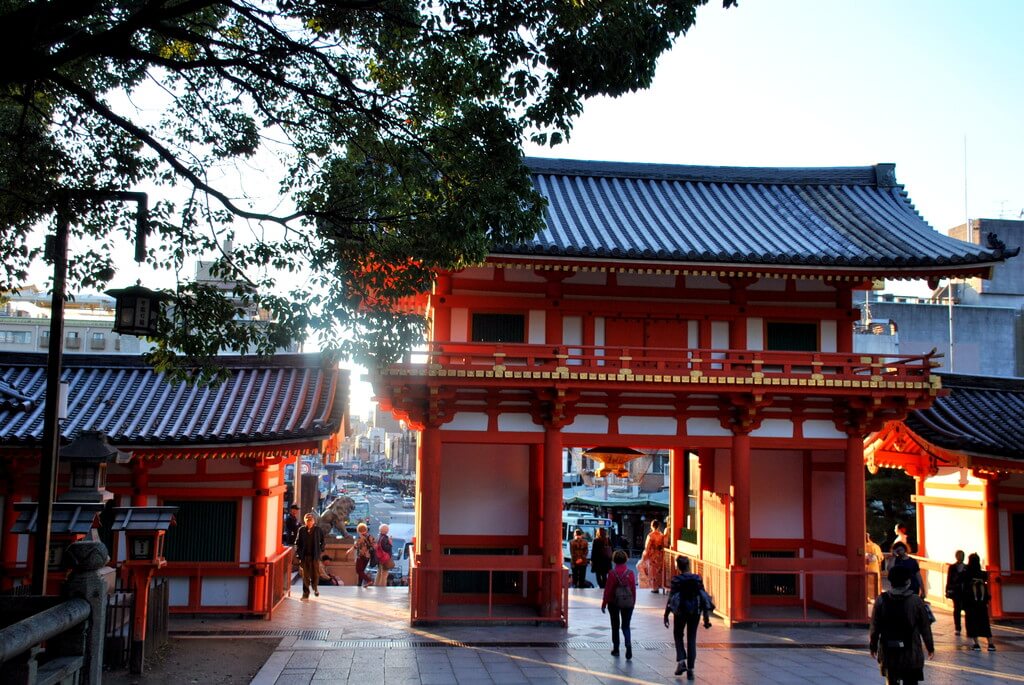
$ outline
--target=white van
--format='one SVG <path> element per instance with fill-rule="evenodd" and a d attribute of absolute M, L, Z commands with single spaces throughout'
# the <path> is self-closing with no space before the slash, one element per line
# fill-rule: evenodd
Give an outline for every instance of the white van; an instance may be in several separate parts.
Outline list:
<path fill-rule="evenodd" d="M 393 560 L 396 564 L 389 572 L 388 585 L 396 585 L 407 586 L 409 581 L 410 556 L 413 552 L 413 546 L 412 539 L 414 535 L 414 526 L 402 524 L 389 525 L 389 534 L 392 540 L 393 548 Z"/>
<path fill-rule="evenodd" d="M 567 561 L 571 559 L 569 546 L 576 529 L 581 529 L 588 544 L 592 541 L 596 534 L 597 529 L 604 527 L 610 540 L 614 538 L 617 532 L 617 525 L 609 518 L 598 516 L 591 512 L 567 510 L 563 512 L 562 521 L 563 559 Z"/>

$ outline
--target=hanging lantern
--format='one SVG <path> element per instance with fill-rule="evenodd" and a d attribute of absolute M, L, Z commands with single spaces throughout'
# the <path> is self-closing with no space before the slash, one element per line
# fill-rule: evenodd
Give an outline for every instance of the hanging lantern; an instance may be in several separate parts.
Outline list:
<path fill-rule="evenodd" d="M 632 460 L 645 456 L 644 453 L 631 448 L 615 447 L 595 447 L 585 451 L 582 455 L 597 462 L 601 465 L 596 469 L 595 476 L 599 478 L 614 475 L 624 478 L 629 476 L 627 465 Z"/>
<path fill-rule="evenodd" d="M 141 337 L 154 337 L 157 333 L 157 326 L 160 313 L 161 302 L 171 299 L 169 294 L 153 291 L 138 284 L 127 288 L 107 290 L 107 294 L 115 298 L 115 319 L 113 327 L 114 332 L 124 335 L 133 335 Z"/>

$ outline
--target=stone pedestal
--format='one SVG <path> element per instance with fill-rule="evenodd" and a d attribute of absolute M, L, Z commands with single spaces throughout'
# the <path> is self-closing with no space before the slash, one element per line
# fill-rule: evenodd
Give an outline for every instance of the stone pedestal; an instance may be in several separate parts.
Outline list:
<path fill-rule="evenodd" d="M 332 560 L 324 563 L 326 569 L 341 580 L 346 585 L 356 585 L 355 556 L 349 553 L 352 548 L 352 543 L 328 535 L 325 552 Z"/>

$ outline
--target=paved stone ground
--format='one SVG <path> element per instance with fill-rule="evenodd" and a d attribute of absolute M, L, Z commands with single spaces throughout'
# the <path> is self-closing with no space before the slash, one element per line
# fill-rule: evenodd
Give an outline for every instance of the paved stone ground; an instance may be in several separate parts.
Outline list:
<path fill-rule="evenodd" d="M 570 594 L 570 627 L 536 626 L 454 626 L 412 627 L 408 625 L 408 592 L 401 588 L 323 587 L 320 597 L 303 602 L 296 594 L 282 602 L 271 621 L 173 618 L 171 628 L 174 637 L 196 640 L 200 649 L 203 637 L 280 638 L 280 644 L 252 682 L 259 685 L 292 685 L 319 682 L 348 683 L 359 685 L 405 683 L 427 685 L 457 683 L 597 683 L 624 684 L 686 682 L 673 674 L 675 664 L 670 632 L 660 623 L 666 596 L 641 591 L 633 621 L 634 655 L 631 661 L 610 656 L 608 618 L 600 612 L 600 590 L 573 590 Z M 710 630 L 701 630 L 695 674 L 697 682 L 741 684 L 842 683 L 859 684 L 883 681 L 866 648 L 866 629 L 839 627 L 800 627 L 766 626 L 744 629 L 727 629 L 717 620 Z M 926 665 L 926 682 L 939 684 L 1024 683 L 1024 629 L 1013 626 L 995 626 L 998 652 L 972 652 L 966 639 L 953 636 L 950 614 L 937 611 L 935 659 Z"/>

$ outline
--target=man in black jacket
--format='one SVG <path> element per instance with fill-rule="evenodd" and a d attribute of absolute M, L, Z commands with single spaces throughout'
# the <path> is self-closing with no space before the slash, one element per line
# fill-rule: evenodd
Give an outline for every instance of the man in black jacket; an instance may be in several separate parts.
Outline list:
<path fill-rule="evenodd" d="M 319 596 L 318 585 L 319 581 L 318 568 L 318 563 L 326 545 L 323 531 L 316 524 L 314 515 L 308 512 L 303 518 L 304 526 L 298 530 L 295 540 L 295 553 L 299 562 L 303 585 L 303 599 L 309 599 L 310 584 L 312 586 L 314 595 Z"/>

